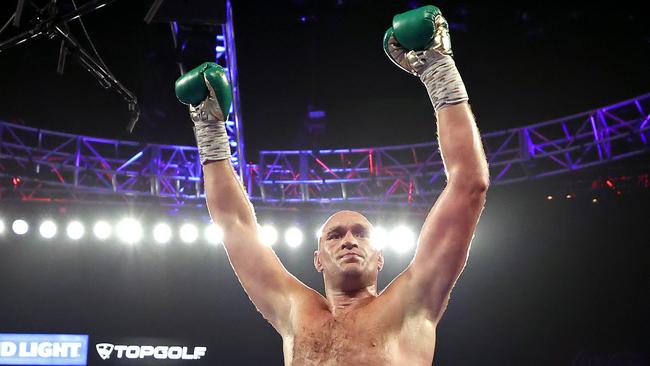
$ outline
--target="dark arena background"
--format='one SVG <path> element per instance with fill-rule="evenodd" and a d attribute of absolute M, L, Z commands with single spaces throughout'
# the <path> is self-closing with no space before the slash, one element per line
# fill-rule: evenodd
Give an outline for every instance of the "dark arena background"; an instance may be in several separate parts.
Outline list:
<path fill-rule="evenodd" d="M 344 207 L 364 212 L 384 233 L 386 264 L 379 277 L 382 289 L 412 260 L 417 235 L 428 210 L 444 186 L 444 171 L 437 144 L 433 109 L 420 80 L 396 68 L 382 52 L 382 37 L 394 14 L 428 4 L 420 1 L 319 0 L 244 1 L 6 0 L 0 7 L 0 364 L 177 365 L 283 365 L 281 338 L 253 307 L 237 281 L 204 202 L 200 165 L 187 109 L 174 96 L 174 80 L 202 61 L 213 61 L 225 66 L 234 89 L 234 106 L 227 125 L 235 166 L 255 207 L 265 243 L 272 246 L 289 271 L 322 294 L 323 278 L 312 266 L 318 228 L 329 214 Z M 465 80 L 490 165 L 491 183 L 485 210 L 472 244 L 469 260 L 438 328 L 435 365 L 506 365 L 637 366 L 650 364 L 650 24 L 640 2 L 576 3 L 441 1 L 437 3 L 449 21 L 456 63 Z M 52 339 L 80 343 L 88 359 L 73 363 L 57 363 L 33 347 Z M 126 356 L 152 351 L 154 346 L 166 346 L 167 359 Z M 16 362 L 19 351 L 32 356 Z"/>

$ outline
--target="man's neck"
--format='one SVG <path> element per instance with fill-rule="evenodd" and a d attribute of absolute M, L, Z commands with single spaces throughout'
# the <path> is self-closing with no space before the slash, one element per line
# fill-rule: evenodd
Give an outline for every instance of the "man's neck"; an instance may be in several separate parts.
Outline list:
<path fill-rule="evenodd" d="M 370 285 L 372 286 L 365 287 L 352 291 L 343 291 L 339 289 L 326 288 L 325 290 L 331 313 L 335 316 L 345 314 L 355 309 L 363 306 L 369 303 L 377 296 L 376 291 L 376 285 Z"/>

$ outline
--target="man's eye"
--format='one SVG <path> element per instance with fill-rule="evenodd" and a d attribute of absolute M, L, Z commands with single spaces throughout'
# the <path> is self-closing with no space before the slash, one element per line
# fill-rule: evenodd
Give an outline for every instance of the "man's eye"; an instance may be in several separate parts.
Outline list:
<path fill-rule="evenodd" d="M 340 238 L 340 234 L 331 234 L 328 236 L 328 240 Z"/>

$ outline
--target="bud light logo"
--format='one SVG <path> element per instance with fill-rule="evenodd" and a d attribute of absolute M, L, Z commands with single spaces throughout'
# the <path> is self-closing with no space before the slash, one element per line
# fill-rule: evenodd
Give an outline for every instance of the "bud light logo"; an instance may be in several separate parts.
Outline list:
<path fill-rule="evenodd" d="M 39 334 L 6 334 L 0 333 L 0 365 L 87 365 L 88 335 Z"/>

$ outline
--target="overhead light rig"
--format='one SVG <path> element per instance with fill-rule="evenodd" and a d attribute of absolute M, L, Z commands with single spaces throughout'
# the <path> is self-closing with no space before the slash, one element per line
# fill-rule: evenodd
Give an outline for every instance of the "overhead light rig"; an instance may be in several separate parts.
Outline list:
<path fill-rule="evenodd" d="M 139 106 L 136 96 L 117 80 L 99 58 L 92 55 L 82 47 L 70 33 L 68 27 L 68 22 L 79 18 L 114 2 L 116 0 L 91 0 L 78 7 L 75 6 L 75 10 L 62 15 L 56 0 L 51 0 L 45 6 L 40 8 L 32 3 L 36 11 L 35 24 L 32 28 L 0 42 L 0 53 L 35 38 L 44 36 L 53 39 L 61 40 L 57 71 L 63 73 L 66 58 L 69 54 L 86 70 L 93 75 L 102 87 L 106 89 L 111 89 L 118 93 L 127 103 L 130 115 L 127 131 L 132 132 L 139 117 Z M 19 0 L 13 18 L 15 27 L 19 26 L 23 11 L 24 0 Z"/>

